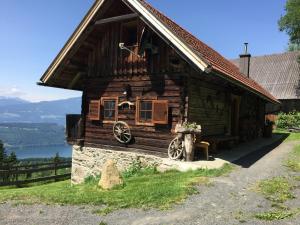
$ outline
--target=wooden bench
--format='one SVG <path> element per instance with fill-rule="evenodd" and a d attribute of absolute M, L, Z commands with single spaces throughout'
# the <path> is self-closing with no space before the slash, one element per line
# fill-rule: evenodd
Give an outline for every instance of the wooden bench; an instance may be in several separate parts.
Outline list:
<path fill-rule="evenodd" d="M 222 135 L 215 135 L 213 136 L 205 136 L 201 138 L 204 142 L 208 142 L 210 145 L 210 151 L 213 152 L 217 152 L 217 146 L 221 143 L 226 143 L 231 145 L 233 142 L 233 144 L 239 140 L 239 138 L 238 136 Z"/>
<path fill-rule="evenodd" d="M 209 149 L 210 143 L 203 141 L 199 141 L 201 142 L 196 142 L 195 145 L 196 149 L 199 148 L 203 150 L 207 161 L 208 159 L 209 161 Z"/>

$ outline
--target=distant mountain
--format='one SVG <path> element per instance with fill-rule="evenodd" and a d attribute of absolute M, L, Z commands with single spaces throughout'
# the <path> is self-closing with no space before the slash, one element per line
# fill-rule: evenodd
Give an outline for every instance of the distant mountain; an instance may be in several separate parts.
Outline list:
<path fill-rule="evenodd" d="M 0 106 L 16 105 L 28 103 L 31 103 L 27 101 L 20 98 L 12 97 L 8 97 L 0 96 Z"/>
<path fill-rule="evenodd" d="M 0 97 L 0 123 L 55 123 L 61 125 L 65 125 L 65 114 L 80 114 L 81 110 L 81 97 L 61 100 L 49 101 L 45 101 L 34 103 L 28 102 L 24 100 L 16 98 L 12 98 Z"/>
<path fill-rule="evenodd" d="M 4 143 L 5 147 L 19 147 L 40 146 L 65 145 L 65 130 L 63 126 L 51 123 L 0 123 L 0 138 Z"/>

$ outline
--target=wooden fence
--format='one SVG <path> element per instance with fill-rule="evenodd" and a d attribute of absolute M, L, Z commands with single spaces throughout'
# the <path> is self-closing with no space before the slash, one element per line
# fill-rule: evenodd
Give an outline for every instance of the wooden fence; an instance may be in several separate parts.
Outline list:
<path fill-rule="evenodd" d="M 0 168 L 0 186 L 7 186 L 14 185 L 18 186 L 26 184 L 39 182 L 52 180 L 55 181 L 63 179 L 68 179 L 71 177 L 71 173 L 58 174 L 59 170 L 62 169 L 71 168 L 71 161 L 62 161 L 64 162 L 50 163 L 43 163 L 31 165 L 15 166 L 13 166 L 9 168 Z M 44 171 L 49 171 L 53 173 L 54 175 L 47 176 L 41 177 L 37 177 L 31 178 L 33 173 L 42 172 Z"/>

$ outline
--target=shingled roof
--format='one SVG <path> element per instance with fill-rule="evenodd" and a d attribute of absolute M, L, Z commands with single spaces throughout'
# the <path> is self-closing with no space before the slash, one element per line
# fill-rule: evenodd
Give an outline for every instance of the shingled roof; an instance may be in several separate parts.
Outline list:
<path fill-rule="evenodd" d="M 250 58 L 250 77 L 263 86 L 267 90 L 271 93 L 278 99 L 282 100 L 287 99 L 300 99 L 300 63 L 298 63 L 298 57 L 300 54 L 300 50 L 295 52 L 289 52 L 281 54 L 277 54 L 254 57 Z M 239 64 L 239 58 L 232 61 L 237 67 Z"/>
<path fill-rule="evenodd" d="M 126 4 L 146 21 L 148 21 L 148 25 L 157 30 L 177 48 L 200 69 L 203 71 L 212 71 L 217 75 L 235 84 L 252 92 L 273 103 L 279 103 L 278 100 L 256 82 L 246 77 L 240 73 L 238 67 L 211 48 L 174 22 L 163 14 L 157 10 L 144 0 L 121 0 Z M 58 67 L 62 62 L 85 29 L 91 24 L 96 13 L 94 12 L 101 10 L 102 3 L 106 0 L 96 0 L 93 6 L 62 50 L 47 70 L 41 79 L 42 83 L 46 84 L 56 71 Z"/>
<path fill-rule="evenodd" d="M 278 102 L 276 98 L 255 81 L 246 77 L 240 73 L 239 68 L 216 51 L 201 41 L 193 35 L 184 29 L 172 20 L 156 9 L 144 0 L 140 0 L 143 5 L 149 10 L 162 22 L 193 49 L 199 54 L 202 59 L 210 65 L 213 70 L 224 75 L 228 78 L 236 81 L 244 85 L 265 96 L 274 102 Z"/>

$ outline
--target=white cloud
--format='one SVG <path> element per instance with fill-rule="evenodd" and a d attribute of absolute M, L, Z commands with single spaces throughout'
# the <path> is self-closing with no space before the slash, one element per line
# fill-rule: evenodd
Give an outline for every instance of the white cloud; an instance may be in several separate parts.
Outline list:
<path fill-rule="evenodd" d="M 21 87 L 14 85 L 9 86 L 9 85 L 6 86 L 0 85 L 0 96 L 7 97 L 17 97 L 32 102 L 49 101 L 61 99 L 65 99 L 73 97 L 77 97 L 81 96 L 81 92 L 75 91 L 68 91 L 61 89 L 49 88 L 37 86 L 32 86 L 34 85 L 27 87 L 23 86 Z"/>
<path fill-rule="evenodd" d="M 26 93 L 24 92 L 19 88 L 17 86 L 7 87 L 0 86 L 0 96 L 11 97 L 15 97 L 22 98 L 26 97 Z"/>

